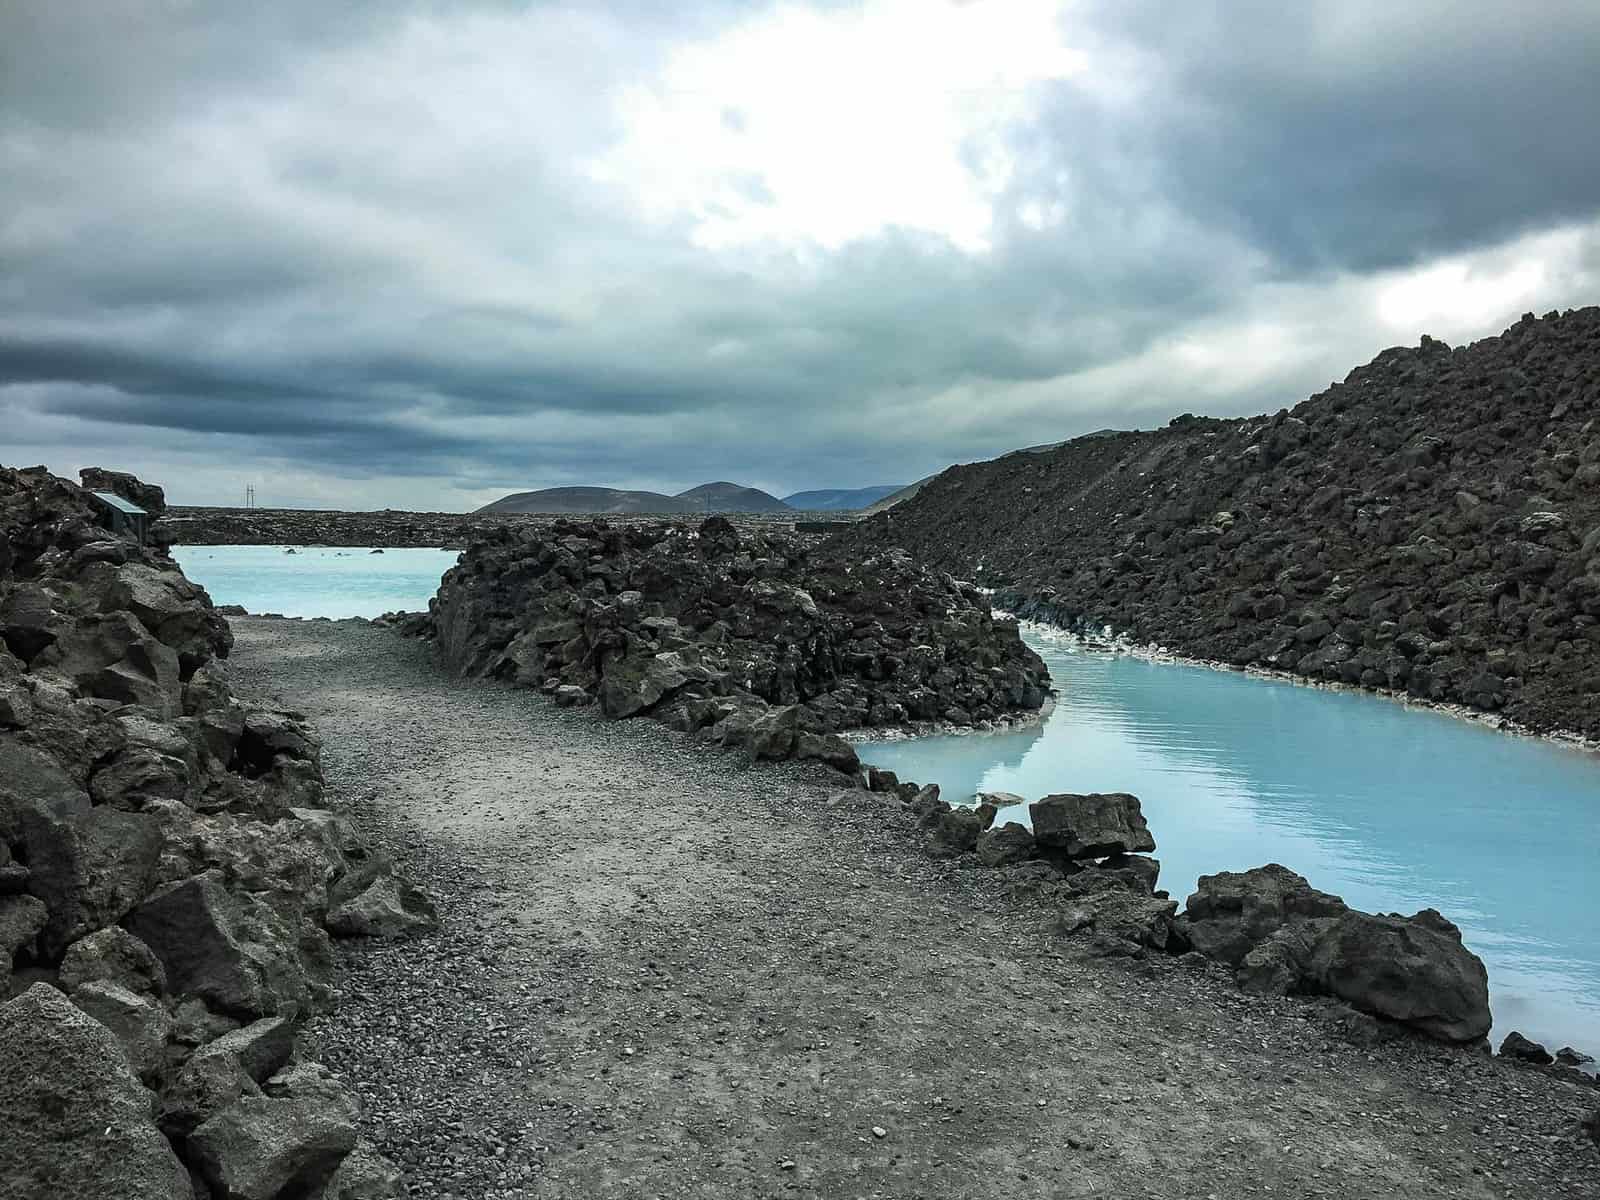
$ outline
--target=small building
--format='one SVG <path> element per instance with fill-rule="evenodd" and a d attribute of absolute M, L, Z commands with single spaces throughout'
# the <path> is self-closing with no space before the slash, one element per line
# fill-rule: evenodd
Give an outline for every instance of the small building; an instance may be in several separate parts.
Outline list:
<path fill-rule="evenodd" d="M 103 491 L 90 491 L 89 495 L 95 503 L 102 526 L 118 536 L 130 537 L 142 545 L 146 542 L 151 520 L 148 512 L 115 493 Z"/>

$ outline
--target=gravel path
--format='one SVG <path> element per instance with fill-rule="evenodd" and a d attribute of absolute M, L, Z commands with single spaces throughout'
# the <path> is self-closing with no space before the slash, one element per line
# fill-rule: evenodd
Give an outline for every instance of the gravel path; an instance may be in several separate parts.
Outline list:
<path fill-rule="evenodd" d="M 926 859 L 917 848 L 909 818 L 883 798 L 839 790 L 818 767 L 748 766 L 647 722 L 607 724 L 588 711 L 558 711 L 536 694 L 446 679 L 424 646 L 360 624 L 237 619 L 235 665 L 241 687 L 275 695 L 311 716 L 325 739 L 330 795 L 439 899 L 444 930 L 413 942 L 343 947 L 340 1010 L 312 1028 L 315 1050 L 364 1096 L 368 1137 L 410 1171 L 413 1196 L 493 1200 L 500 1197 L 1515 1197 L 1600 1196 L 1600 1154 L 1577 1125 L 1600 1101 L 1594 1088 L 1407 1037 L 1389 1038 L 1331 1005 L 1242 997 L 1219 971 L 1177 960 L 1095 961 L 999 873 Z"/>

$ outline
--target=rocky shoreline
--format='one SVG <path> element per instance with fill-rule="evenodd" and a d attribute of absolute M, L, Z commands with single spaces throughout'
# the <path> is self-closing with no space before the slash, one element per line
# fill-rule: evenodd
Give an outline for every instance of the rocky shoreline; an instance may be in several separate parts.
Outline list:
<path fill-rule="evenodd" d="M 1125 633 L 1106 636 L 1103 629 L 1090 634 L 1040 618 L 1045 609 L 1030 602 L 1028 597 L 1012 594 L 1005 597 L 1005 603 L 1016 607 L 996 609 L 1018 620 L 1019 629 L 1051 637 L 1066 637 L 1089 652 L 1128 656 L 1155 663 L 1202 668 L 1313 689 L 1364 694 L 1408 708 L 1441 714 L 1510 736 L 1548 742 L 1600 754 L 1600 739 L 1566 727 L 1536 728 L 1521 723 L 1503 713 L 1487 711 L 1456 702 L 1426 699 L 1402 690 L 1347 683 L 1256 664 L 1243 665 L 1223 659 L 1179 652 L 1160 644 L 1136 642 Z M 1037 614 L 1023 617 L 1023 611 Z"/>
<path fill-rule="evenodd" d="M 227 623 L 164 553 L 112 533 L 84 491 L 43 471 L 0 469 L 0 952 L 0 1122 L 6 1129 L 0 1193 L 21 1198 L 86 1195 L 117 1197 L 352 1200 L 401 1195 L 399 1175 L 357 1139 L 358 1102 L 336 1078 L 302 1052 L 296 1033 L 307 1018 L 335 1004 L 331 938 L 404 935 L 434 926 L 431 904 L 324 804 L 320 745 L 299 714 L 247 704 L 234 693 L 226 662 L 234 641 Z M 92 469 L 83 480 L 159 512 L 161 492 L 126 475 Z"/>
<path fill-rule="evenodd" d="M 346 755 L 337 784 L 402 848 L 445 902 L 446 932 L 400 954 L 375 944 L 343 954 L 360 1006 L 318 1022 L 319 1047 L 358 1082 L 380 1147 L 406 1147 L 417 1195 L 670 1194 L 701 1191 L 1044 1196 L 1091 1183 L 1112 1194 L 1245 1194 L 1530 1197 L 1589 1194 L 1600 1182 L 1600 1158 L 1580 1123 L 1600 1099 L 1591 1080 L 1563 1068 L 1481 1054 L 1310 988 L 1243 990 L 1228 954 L 1169 953 L 1139 939 L 1161 924 L 1222 946 L 1248 933 L 1253 972 L 1320 971 L 1341 920 L 1399 937 L 1415 922 L 1354 914 L 1281 873 L 1212 881 L 1220 918 L 1181 917 L 1156 893 L 1131 804 L 1074 824 L 1079 797 L 1046 836 L 1071 870 L 1037 857 L 985 866 L 970 817 L 878 773 L 876 791 L 834 784 L 816 763 L 741 763 L 650 722 L 605 722 L 594 709 L 560 709 L 537 692 L 442 677 L 430 648 L 351 623 L 247 622 L 254 678 L 307 705 Z M 1268 894 L 1276 887 L 1282 904 L 1228 914 L 1227 895 Z M 452 975 L 451 1004 L 434 1003 L 435 979 Z M 1109 847 L 1127 862 L 1081 858 Z M 397 689 L 410 698 L 403 715 L 388 701 Z M 427 1082 L 425 1116 L 410 1098 Z"/>
<path fill-rule="evenodd" d="M 1264 667 L 1498 713 L 1531 730 L 1600 734 L 1600 446 L 1592 435 L 1600 403 L 1600 307 L 1524 318 L 1501 335 L 1455 349 L 1425 336 L 1418 347 L 1390 349 L 1324 392 L 1279 413 L 1231 421 L 1183 416 L 1161 430 L 1097 435 L 946 471 L 906 502 L 838 536 L 862 554 L 901 545 L 929 564 L 1029 599 L 1044 619 L 1081 631 L 1114 630 L 1197 657 Z"/>

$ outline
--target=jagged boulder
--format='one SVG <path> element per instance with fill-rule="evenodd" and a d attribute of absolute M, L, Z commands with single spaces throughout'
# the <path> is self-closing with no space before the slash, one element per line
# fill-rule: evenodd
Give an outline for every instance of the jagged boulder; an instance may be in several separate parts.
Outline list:
<path fill-rule="evenodd" d="M 160 1002 L 146 994 L 131 991 L 113 982 L 98 980 L 81 984 L 71 992 L 71 1001 L 75 1006 L 111 1031 L 118 1041 L 129 1064 L 145 1083 L 152 1083 L 157 1080 L 165 1065 L 165 1054 L 172 1027 L 172 1019 Z"/>
<path fill-rule="evenodd" d="M 396 937 L 431 931 L 438 927 L 438 918 L 431 903 L 420 890 L 393 875 L 384 861 L 369 870 L 354 873 L 334 891 L 334 903 L 326 918 L 328 932 L 341 937 Z"/>
<path fill-rule="evenodd" d="M 1100 794 L 1052 794 L 1030 805 L 1029 810 L 1036 840 L 1039 846 L 1059 853 L 1069 860 L 1094 859 L 1116 854 L 1131 854 L 1154 850 L 1155 844 L 1136 797 L 1125 793 Z"/>
<path fill-rule="evenodd" d="M 196 996 L 220 1011 L 242 1018 L 297 1014 L 312 1007 L 295 934 L 282 928 L 265 906 L 228 892 L 221 871 L 214 869 L 157 889 L 127 916 L 126 926 L 151 948 L 161 962 L 174 993 Z"/>
<path fill-rule="evenodd" d="M 263 1083 L 287 1065 L 294 1051 L 295 1033 L 293 1024 L 287 1018 L 277 1017 L 258 1020 L 206 1043 L 189 1059 L 191 1063 L 202 1062 L 210 1057 L 225 1056 L 232 1058 L 254 1082 Z"/>
<path fill-rule="evenodd" d="M 982 817 L 972 808 L 947 808 L 947 811 L 933 813 L 925 831 L 924 844 L 927 853 L 936 858 L 948 858 L 974 851 L 984 830 Z"/>
<path fill-rule="evenodd" d="M 1239 873 L 1225 872 L 1199 877 L 1197 890 L 1188 898 L 1182 921 L 1185 937 L 1197 951 L 1211 958 L 1237 966 L 1247 954 L 1286 924 L 1298 919 L 1336 917 L 1348 909 L 1341 898 L 1316 890 L 1303 877 L 1276 863 Z"/>
<path fill-rule="evenodd" d="M 1196 950 L 1236 966 L 1240 985 L 1251 991 L 1280 994 L 1309 993 L 1339 996 L 1360 1010 L 1403 1023 L 1446 1042 L 1473 1042 L 1485 1037 L 1491 1025 L 1486 971 L 1481 961 L 1463 946 L 1458 928 L 1431 909 L 1408 918 L 1396 914 L 1376 915 L 1349 909 L 1340 898 L 1316 891 L 1303 878 L 1275 864 L 1247 872 L 1202 877 L 1177 930 Z"/>
<path fill-rule="evenodd" d="M 62 817 L 35 809 L 18 813 L 21 836 L 17 840 L 26 852 L 29 872 L 27 891 L 45 903 L 50 914 L 40 937 L 42 952 L 54 959 L 72 942 L 90 932 L 117 922 L 152 888 L 164 843 L 159 822 L 149 814 L 124 812 L 110 807 L 97 807 Z"/>
<path fill-rule="evenodd" d="M 46 984 L 36 983 L 0 1009 L 0 1195 L 19 1200 L 54 1200 L 58 1197 L 116 1197 L 120 1200 L 193 1200 L 188 1174 L 151 1118 L 151 1097 L 129 1067 L 114 1035 Z"/>
<path fill-rule="evenodd" d="M 72 943 L 65 952 L 58 972 L 62 985 L 69 993 L 86 984 L 96 982 L 111 983 L 132 992 L 158 997 L 166 992 L 166 974 L 160 962 L 145 944 L 122 927 L 108 926 Z"/>
<path fill-rule="evenodd" d="M 359 1106 L 353 1097 L 322 1067 L 304 1063 L 271 1077 L 258 1095 L 244 1095 L 195 1128 L 187 1138 L 188 1152 L 201 1174 L 215 1191 L 233 1200 L 277 1200 L 286 1195 L 305 1195 L 323 1187 L 355 1146 Z"/>

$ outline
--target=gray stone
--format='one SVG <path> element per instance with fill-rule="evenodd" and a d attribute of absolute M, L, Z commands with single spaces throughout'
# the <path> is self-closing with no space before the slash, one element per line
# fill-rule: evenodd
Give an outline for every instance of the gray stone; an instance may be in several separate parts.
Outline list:
<path fill-rule="evenodd" d="M 44 901 L 51 915 L 41 937 L 41 948 L 47 956 L 60 955 L 71 942 L 92 931 L 119 921 L 154 884 L 163 846 L 161 824 L 151 815 L 98 807 L 63 818 L 35 810 L 21 812 L 22 838 L 29 869 L 28 892 Z"/>
<path fill-rule="evenodd" d="M 0 1007 L 0 1130 L 4 1131 L 4 1152 L 0 1154 L 0 1195 L 18 1200 L 65 1200 L 69 1197 L 114 1197 L 118 1200 L 193 1200 L 189 1176 L 151 1118 L 150 1096 L 128 1066 L 113 1034 L 46 984 L 36 984 L 19 997 Z"/>
<path fill-rule="evenodd" d="M 289 1061 L 294 1051 L 295 1037 L 293 1024 L 285 1018 L 265 1018 L 228 1033 L 202 1046 L 191 1058 L 191 1062 L 201 1061 L 209 1057 L 224 1056 L 233 1058 L 253 1081 L 261 1084 L 282 1069 Z"/>
<path fill-rule="evenodd" d="M 367 1143 L 358 1140 L 355 1148 L 346 1156 L 322 1190 L 314 1195 L 313 1200 L 391 1200 L 405 1195 L 403 1177 L 393 1164 L 379 1154 Z"/>
<path fill-rule="evenodd" d="M 260 1096 L 244 1095 L 197 1127 L 187 1138 L 191 1159 L 210 1186 L 229 1200 L 278 1200 L 285 1195 L 312 1193 L 325 1185 L 356 1143 L 355 1124 L 359 1109 L 352 1097 L 318 1064 L 303 1064 L 270 1079 Z"/>
<path fill-rule="evenodd" d="M 1462 946 L 1459 930 L 1430 909 L 1408 918 L 1397 915 L 1373 915 L 1351 910 L 1336 918 L 1317 941 L 1307 971 L 1310 989 L 1339 996 L 1359 1009 L 1409 1025 L 1439 1040 L 1470 1043 L 1486 1036 L 1491 1028 L 1486 969 L 1480 959 Z"/>
<path fill-rule="evenodd" d="M 386 872 L 376 876 L 358 893 L 336 904 L 328 913 L 325 924 L 330 933 L 343 937 L 394 937 L 429 931 L 438 928 L 438 920 L 431 903 L 419 889 Z"/>
<path fill-rule="evenodd" d="M 241 898 L 232 897 L 223 885 L 222 871 L 211 870 L 159 889 L 128 915 L 125 925 L 149 946 L 166 969 L 170 989 L 177 995 L 195 994 L 210 1006 L 230 1015 L 256 1017 L 298 1013 L 309 1005 L 298 946 L 282 939 L 280 932 L 257 917 L 265 914 L 257 907 L 246 921 Z"/>
<path fill-rule="evenodd" d="M 974 850 L 983 831 L 981 818 L 974 810 L 967 808 L 952 808 L 947 811 L 932 814 L 925 838 L 925 849 L 932 857 L 943 858 L 954 857 Z"/>
<path fill-rule="evenodd" d="M 1549 1065 L 1556 1061 L 1543 1045 L 1527 1038 L 1518 1031 L 1513 1031 L 1506 1036 L 1499 1048 L 1500 1056 L 1540 1065 Z"/>
<path fill-rule="evenodd" d="M 69 993 L 87 983 L 99 981 L 113 983 L 132 992 L 161 996 L 166 990 L 166 973 L 150 948 L 128 931 L 118 926 L 111 926 L 95 932 L 71 944 L 64 955 L 60 968 L 61 983 Z"/>
<path fill-rule="evenodd" d="M 162 720 L 177 716 L 182 704 L 178 653 L 151 635 L 135 617 L 121 612 L 77 621 L 58 640 L 39 655 L 33 666 L 51 668 L 71 677 L 88 695 L 149 708 Z"/>
<path fill-rule="evenodd" d="M 1029 806 L 1036 839 L 1041 847 L 1059 851 L 1070 859 L 1098 858 L 1114 854 L 1127 854 L 1155 850 L 1155 842 L 1145 821 L 1137 797 L 1124 793 L 1099 794 L 1052 794 Z"/>
<path fill-rule="evenodd" d="M 173 1139 L 185 1139 L 197 1128 L 244 1097 L 257 1097 L 263 1094 L 258 1085 L 243 1068 L 236 1057 L 230 1055 L 192 1056 L 161 1091 L 158 1102 L 156 1120 L 163 1132 Z"/>
<path fill-rule="evenodd" d="M 1490 1028 L 1486 972 L 1480 960 L 1462 945 L 1458 928 L 1430 909 L 1409 917 L 1369 914 L 1349 909 L 1340 898 L 1312 889 L 1305 879 L 1275 864 L 1245 872 L 1203 876 L 1177 929 L 1200 953 L 1236 965 L 1240 985 L 1250 991 L 1279 994 L 1308 993 L 1338 996 L 1359 1010 L 1407 1024 L 1442 1041 L 1469 1042 L 1483 1038 Z"/>
<path fill-rule="evenodd" d="M 978 837 L 975 848 L 979 858 L 986 866 L 997 867 L 1024 862 L 1037 856 L 1038 851 L 1034 836 L 1031 830 L 1017 822 L 1008 822 L 999 828 L 986 831 Z"/>
<path fill-rule="evenodd" d="M 21 948 L 29 946 L 47 922 L 48 911 L 42 902 L 30 895 L 0 895 L 0 952 L 5 966 L 9 969 L 12 956 Z"/>
<path fill-rule="evenodd" d="M 117 1039 L 130 1066 L 147 1083 L 157 1080 L 164 1065 L 166 1048 L 172 1027 L 172 1019 L 160 1003 L 149 996 L 130 991 L 112 982 L 99 980 L 84 983 L 71 993 L 72 1003 L 111 1031 Z"/>
<path fill-rule="evenodd" d="M 1217 960 L 1238 966 L 1249 952 L 1292 919 L 1335 917 L 1348 909 L 1341 898 L 1313 889 L 1306 879 L 1278 864 L 1270 864 L 1243 872 L 1224 872 L 1200 877 L 1196 892 L 1189 896 L 1182 921 L 1185 935 L 1196 951 Z"/>

